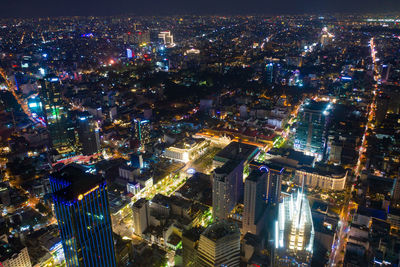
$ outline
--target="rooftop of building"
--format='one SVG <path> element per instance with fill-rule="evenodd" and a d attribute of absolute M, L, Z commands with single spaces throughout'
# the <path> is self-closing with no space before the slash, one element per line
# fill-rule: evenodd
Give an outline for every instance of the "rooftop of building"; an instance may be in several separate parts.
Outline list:
<path fill-rule="evenodd" d="M 346 171 L 343 167 L 330 164 L 319 163 L 315 163 L 315 167 L 310 167 L 304 166 L 299 169 L 300 171 L 304 171 L 310 173 L 314 173 L 323 176 L 328 176 L 332 178 L 342 178 L 346 175 Z"/>
<path fill-rule="evenodd" d="M 205 231 L 201 234 L 211 240 L 215 241 L 229 235 L 240 233 L 238 226 L 234 223 L 229 222 L 222 220 L 223 221 L 216 222 L 207 227 Z"/>
<path fill-rule="evenodd" d="M 65 166 L 58 171 L 51 174 L 49 179 L 55 179 L 63 182 L 69 184 L 69 185 L 59 191 L 55 192 L 55 196 L 62 199 L 66 201 L 72 201 L 78 198 L 78 196 L 87 192 L 104 182 L 104 178 L 98 175 L 94 175 L 86 172 L 86 169 L 81 166 L 77 164 L 70 164 Z"/>
<path fill-rule="evenodd" d="M 268 153 L 268 154 L 278 156 L 292 160 L 298 162 L 298 165 L 303 166 L 312 166 L 314 163 L 315 157 L 306 155 L 302 152 L 293 150 L 294 149 L 280 149 L 272 148 Z M 278 160 L 274 158 L 270 160 L 274 162 L 278 161 Z"/>
<path fill-rule="evenodd" d="M 231 173 L 241 162 L 240 160 L 228 160 L 223 166 L 219 167 L 218 167 L 213 171 L 217 174 L 227 174 L 227 175 Z"/>
<path fill-rule="evenodd" d="M 139 209 L 143 207 L 143 205 L 145 205 L 148 201 L 147 199 L 143 198 L 141 198 L 132 205 L 132 208 L 137 208 Z"/>
<path fill-rule="evenodd" d="M 198 144 L 204 141 L 205 140 L 204 138 L 200 138 L 198 139 L 186 137 L 186 138 L 180 140 L 170 147 L 170 148 L 185 149 L 190 149 L 194 147 Z"/>
<path fill-rule="evenodd" d="M 256 146 L 238 142 L 231 142 L 230 144 L 226 146 L 226 147 L 216 154 L 215 159 L 221 158 L 227 160 L 238 159 L 243 160 L 247 160 L 247 159 L 258 151 L 258 147 Z"/>
<path fill-rule="evenodd" d="M 199 227 L 200 228 L 192 228 L 183 232 L 182 235 L 182 237 L 186 238 L 194 242 L 199 240 L 200 236 L 204 229 Z"/>
<path fill-rule="evenodd" d="M 312 101 L 307 101 L 305 105 L 304 103 L 304 107 L 303 105 L 304 110 L 309 111 L 321 112 L 325 110 L 327 107 L 329 103 L 330 102 L 326 102 L 320 101 L 319 102 L 311 100 Z"/>
<path fill-rule="evenodd" d="M 24 247 L 18 240 L 13 240 L 16 242 L 5 242 L 0 240 L 0 262 L 3 262 L 11 258 L 15 255 L 19 254 Z"/>
<path fill-rule="evenodd" d="M 380 219 L 385 220 L 386 220 L 387 216 L 387 214 L 385 211 L 376 209 L 372 209 L 364 206 L 359 205 L 356 213 L 363 216 L 371 217 Z"/>
<path fill-rule="evenodd" d="M 256 182 L 260 179 L 259 178 L 265 173 L 261 171 L 257 169 L 252 171 L 251 172 L 247 178 L 246 177 L 246 182 L 247 180 L 251 181 Z"/>

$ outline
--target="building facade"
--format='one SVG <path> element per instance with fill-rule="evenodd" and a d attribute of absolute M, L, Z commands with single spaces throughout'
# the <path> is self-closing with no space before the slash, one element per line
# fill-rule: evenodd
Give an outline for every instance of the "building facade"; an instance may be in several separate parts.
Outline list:
<path fill-rule="evenodd" d="M 144 120 L 139 118 L 135 118 L 133 122 L 133 132 L 135 137 L 140 143 L 141 149 L 144 150 L 146 143 L 147 145 L 150 141 L 150 129 L 151 131 L 150 121 L 148 120 Z"/>
<path fill-rule="evenodd" d="M 295 140 L 294 145 L 295 150 L 303 152 L 307 155 L 310 155 L 315 157 L 317 161 L 321 161 L 323 157 L 326 143 L 326 134 L 325 130 L 326 126 L 326 116 L 328 115 L 328 111 L 330 107 L 330 104 L 323 102 L 306 102 L 299 113 L 299 121 L 296 130 Z"/>
<path fill-rule="evenodd" d="M 100 141 L 99 130 L 97 126 L 96 121 L 94 120 L 92 115 L 87 112 L 84 112 L 78 116 L 77 122 L 78 126 L 78 134 L 80 143 L 82 147 L 82 155 L 90 155 L 98 153 L 100 150 Z"/>
<path fill-rule="evenodd" d="M 244 206 L 242 226 L 242 234 L 249 232 L 256 235 L 260 234 L 263 227 L 264 217 L 266 202 L 265 200 L 266 196 L 266 188 L 265 184 L 266 180 L 266 173 L 259 170 L 253 170 L 247 178 L 246 178 L 244 186 Z"/>
<path fill-rule="evenodd" d="M 207 227 L 205 231 L 201 234 L 198 246 L 198 264 L 194 266 L 211 266 L 209 267 L 220 266 L 234 267 L 240 265 L 240 231 L 236 224 L 223 221 L 214 223 Z"/>
<path fill-rule="evenodd" d="M 303 193 L 298 191 L 297 193 L 293 193 L 289 197 L 285 197 L 281 203 L 279 203 L 278 218 L 275 222 L 274 236 L 275 242 L 275 262 L 274 266 L 311 266 L 311 261 L 313 252 L 314 234 L 314 229 L 310 206 L 307 198 Z"/>
<path fill-rule="evenodd" d="M 220 220 L 227 219 L 230 213 L 233 209 L 240 199 L 243 188 L 243 161 L 230 160 L 221 167 L 216 168 L 212 174 L 213 182 L 213 195 L 212 199 L 213 209 L 213 218 L 216 220 Z"/>
<path fill-rule="evenodd" d="M 47 128 L 49 133 L 50 145 L 53 148 L 62 153 L 63 152 L 70 150 L 71 146 L 74 142 L 74 130 L 70 123 L 68 119 L 68 111 L 64 104 L 61 93 L 61 81 L 55 75 L 50 77 L 46 77 L 41 83 L 39 90 L 39 95 L 41 99 L 43 108 L 43 112 Z"/>
<path fill-rule="evenodd" d="M 143 198 L 134 203 L 132 207 L 133 215 L 133 223 L 134 233 L 140 236 L 142 236 L 142 235 L 147 228 L 149 224 L 150 218 L 150 211 L 149 204 L 148 200 L 147 200 Z"/>
<path fill-rule="evenodd" d="M 0 241 L 0 266 L 5 267 L 30 267 L 32 266 L 29 255 L 27 247 L 23 246 L 22 245 L 17 247 L 6 242 Z"/>
<path fill-rule="evenodd" d="M 50 175 L 50 182 L 52 191 L 54 206 L 61 237 L 67 266 L 116 266 L 116 262 L 112 232 L 112 226 L 110 216 L 106 182 L 102 177 L 86 173 L 79 165 L 72 164 L 66 166 L 59 171 Z"/>
<path fill-rule="evenodd" d="M 184 139 L 184 140 L 177 142 L 175 145 L 171 146 L 165 150 L 165 152 L 164 156 L 170 159 L 177 161 L 183 162 L 185 163 L 191 160 L 193 160 L 200 156 L 204 151 L 207 146 L 208 142 L 204 139 Z"/>
<path fill-rule="evenodd" d="M 328 190 L 344 190 L 347 178 L 347 171 L 344 170 L 340 171 L 335 171 L 325 170 L 317 168 L 304 167 L 299 169 L 295 172 L 296 181 L 300 184 L 302 184 L 310 188 L 315 188 L 317 187 L 321 189 Z"/>

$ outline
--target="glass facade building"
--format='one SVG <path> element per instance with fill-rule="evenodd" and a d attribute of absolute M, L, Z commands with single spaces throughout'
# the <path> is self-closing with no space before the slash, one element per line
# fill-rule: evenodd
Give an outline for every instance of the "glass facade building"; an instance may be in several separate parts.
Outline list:
<path fill-rule="evenodd" d="M 294 145 L 295 150 L 303 152 L 307 155 L 314 156 L 318 162 L 319 161 L 322 160 L 324 153 L 326 141 L 325 134 L 328 111 L 330 107 L 330 104 L 323 102 L 306 102 L 302 109 L 299 113 L 299 120 L 298 125 L 296 129 L 296 133 Z"/>
<path fill-rule="evenodd" d="M 100 143 L 99 130 L 97 126 L 96 121 L 94 120 L 92 115 L 87 112 L 82 112 L 84 113 L 79 114 L 77 121 L 78 131 L 79 140 L 82 148 L 82 155 L 91 155 L 100 152 Z"/>
<path fill-rule="evenodd" d="M 106 182 L 102 177 L 86 173 L 84 169 L 79 165 L 71 164 L 54 173 L 50 177 L 50 182 L 53 196 L 54 206 L 65 256 L 67 266 L 116 266 L 116 262 L 112 232 L 112 225 L 110 216 Z"/>
<path fill-rule="evenodd" d="M 60 81 L 58 77 L 51 76 L 42 80 L 41 82 L 39 95 L 42 102 L 43 108 L 43 113 L 46 124 L 49 134 L 50 142 L 50 146 L 60 152 L 62 152 L 69 149 L 74 142 L 73 138 L 74 136 L 70 121 L 68 119 L 68 111 L 64 105 L 62 98 L 60 87 Z"/>
<path fill-rule="evenodd" d="M 139 119 L 134 119 L 133 124 L 133 131 L 136 139 L 139 140 L 142 150 L 144 150 L 144 146 L 150 142 L 150 121 L 148 120 L 142 120 L 138 118 Z"/>

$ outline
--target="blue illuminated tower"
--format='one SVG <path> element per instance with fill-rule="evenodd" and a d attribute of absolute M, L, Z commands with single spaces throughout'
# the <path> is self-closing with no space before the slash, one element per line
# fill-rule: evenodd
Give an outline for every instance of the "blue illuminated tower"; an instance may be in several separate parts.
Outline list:
<path fill-rule="evenodd" d="M 54 205 L 64 251 L 67 266 L 116 266 L 116 260 L 115 256 L 111 222 L 107 193 L 107 188 L 105 180 L 100 176 L 89 174 L 80 166 L 75 164 L 71 164 L 50 175 L 50 181 L 53 197 Z"/>

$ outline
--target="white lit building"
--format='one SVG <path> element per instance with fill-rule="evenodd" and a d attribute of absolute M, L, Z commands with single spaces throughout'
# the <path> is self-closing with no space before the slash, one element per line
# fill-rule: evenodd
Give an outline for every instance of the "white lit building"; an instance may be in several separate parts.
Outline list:
<path fill-rule="evenodd" d="M 5 267 L 32 267 L 31 263 L 27 248 L 27 247 L 23 246 L 17 247 L 10 244 L 2 241 L 0 244 L 0 266 Z"/>
<path fill-rule="evenodd" d="M 161 39 L 162 39 L 163 43 L 166 47 L 174 47 L 175 45 L 173 38 L 173 36 L 170 31 L 163 31 L 158 34 L 158 38 Z"/>
<path fill-rule="evenodd" d="M 340 167 L 335 167 L 335 171 L 332 168 L 328 169 L 324 169 L 305 167 L 296 170 L 296 180 L 299 184 L 303 184 L 310 188 L 315 188 L 317 187 L 321 189 L 328 190 L 344 190 L 347 177 L 347 171 Z"/>
<path fill-rule="evenodd" d="M 199 156 L 204 152 L 207 146 L 208 142 L 204 139 L 191 139 L 187 138 L 180 141 L 174 145 L 166 149 L 164 155 L 165 157 L 173 160 L 182 162 L 186 163 L 197 158 Z"/>
<path fill-rule="evenodd" d="M 149 224 L 150 218 L 150 214 L 149 201 L 144 198 L 142 198 L 133 204 L 132 208 L 133 214 L 133 223 L 134 233 L 137 235 L 141 236 L 143 233 L 147 228 Z"/>
<path fill-rule="evenodd" d="M 217 266 L 224 266 L 231 267 L 240 265 L 240 231 L 235 223 L 229 223 L 226 221 L 219 221 L 208 226 L 205 231 L 201 234 L 198 247 L 198 263 L 196 266 L 212 267 Z"/>
<path fill-rule="evenodd" d="M 284 198 L 282 202 L 279 204 L 278 219 L 275 223 L 275 249 L 276 261 L 274 266 L 310 266 L 313 250 L 314 234 L 314 230 L 310 206 L 307 198 L 300 190 L 298 192 Z"/>

